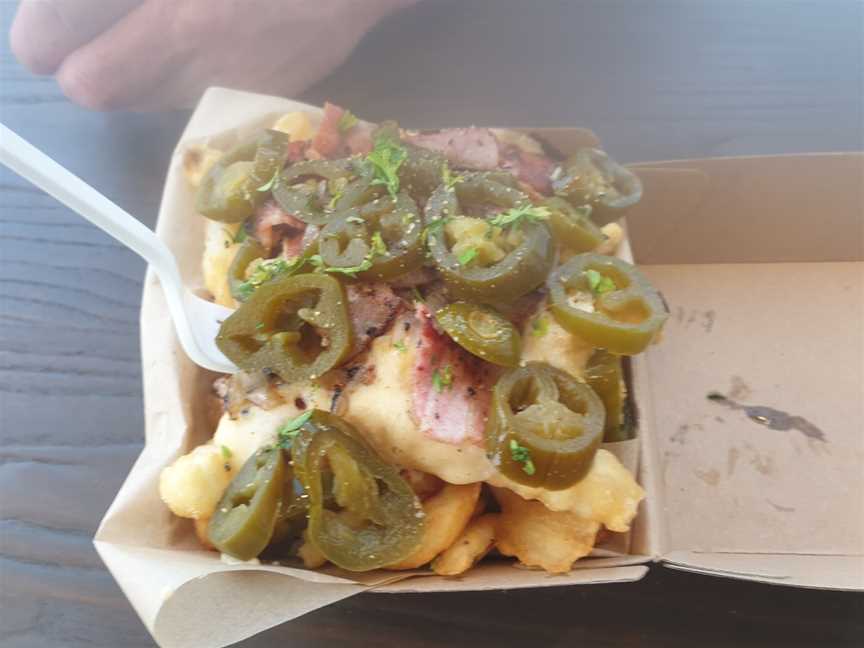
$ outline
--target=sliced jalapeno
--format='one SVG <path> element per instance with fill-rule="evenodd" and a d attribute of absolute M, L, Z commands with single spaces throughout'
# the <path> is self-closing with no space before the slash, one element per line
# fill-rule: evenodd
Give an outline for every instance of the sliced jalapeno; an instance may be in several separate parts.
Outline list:
<path fill-rule="evenodd" d="M 603 231 L 588 218 L 591 210 L 589 206 L 575 207 L 565 200 L 554 196 L 544 201 L 543 205 L 549 209 L 550 214 L 548 224 L 556 241 L 572 252 L 577 253 L 587 252 L 596 249 L 605 238 Z"/>
<path fill-rule="evenodd" d="M 547 283 L 551 299 L 550 311 L 561 326 L 590 344 L 616 354 L 629 355 L 640 353 L 649 345 L 659 332 L 668 316 L 661 297 L 645 277 L 632 265 L 618 258 L 589 253 L 573 256 L 549 276 Z"/>
<path fill-rule="evenodd" d="M 403 560 L 419 547 L 423 531 L 423 515 L 420 503 L 411 488 L 394 467 L 383 462 L 348 423 L 336 416 L 320 410 L 314 410 L 311 417 L 304 422 L 292 445 L 292 458 L 297 477 L 303 485 L 309 498 L 308 538 L 334 564 L 351 571 L 367 571 Z M 332 473 L 334 500 L 327 503 L 324 476 Z"/>
<path fill-rule="evenodd" d="M 426 205 L 426 218 L 430 251 L 441 275 L 451 292 L 459 298 L 474 302 L 505 301 L 515 299 L 541 285 L 554 262 L 554 247 L 548 230 L 542 222 L 527 222 L 520 227 L 517 240 L 510 251 L 503 251 L 498 260 L 490 259 L 488 264 L 469 248 L 456 255 L 453 249 L 459 242 L 449 242 L 447 221 L 458 216 L 473 218 L 487 218 L 505 209 L 513 208 L 528 203 L 526 195 L 512 188 L 491 180 L 483 174 L 469 174 L 449 187 L 443 184 L 435 190 Z M 492 225 L 487 223 L 488 232 L 494 233 Z"/>
<path fill-rule="evenodd" d="M 492 392 L 492 403 L 486 429 L 486 448 L 491 460 L 501 473 L 520 484 L 554 490 L 565 489 L 577 482 L 587 473 L 602 439 L 605 416 L 602 401 L 589 387 L 564 371 L 542 363 L 531 363 L 509 371 L 499 379 Z"/>
<path fill-rule="evenodd" d="M 282 496 L 284 463 L 281 449 L 267 447 L 258 451 L 249 458 L 227 488 L 208 525 L 208 539 L 219 550 L 241 560 L 249 560 L 258 556 L 271 540 Z"/>
<path fill-rule="evenodd" d="M 334 210 L 339 199 L 354 175 L 355 167 L 350 159 L 326 160 L 304 161 L 293 164 L 282 172 L 276 185 L 273 189 L 273 197 L 286 212 L 309 224 L 322 225 L 328 221 Z"/>
<path fill-rule="evenodd" d="M 322 229 L 319 239 L 319 249 L 322 261 L 327 267 L 348 270 L 361 279 L 381 279 L 388 280 L 417 269 L 424 263 L 424 253 L 422 235 L 423 227 L 416 203 L 406 192 L 400 192 L 395 199 L 388 196 L 383 196 L 363 205 L 339 213 Z"/>
<path fill-rule="evenodd" d="M 492 308 L 463 302 L 457 302 L 448 305 L 437 311 L 436 320 L 443 330 L 458 344 L 471 353 L 491 363 L 503 366 L 514 367 L 518 365 L 521 353 L 521 338 L 514 325 Z"/>
<path fill-rule="evenodd" d="M 619 219 L 623 216 L 627 209 L 638 203 L 642 195 L 642 185 L 640 179 L 628 169 L 611 159 L 605 152 L 595 149 L 586 148 L 578 151 L 564 162 L 559 171 L 553 173 L 552 187 L 556 195 L 562 196 L 575 206 L 587 205 L 591 207 L 591 217 L 594 222 L 601 226 Z"/>
<path fill-rule="evenodd" d="M 215 343 L 229 359 L 246 371 L 268 370 L 277 374 L 286 382 L 318 378 L 345 359 L 350 350 L 353 339 L 344 289 L 338 281 L 331 276 L 314 274 L 277 277 L 261 285 L 246 302 L 223 322 Z"/>
<path fill-rule="evenodd" d="M 624 421 L 624 410 L 626 398 L 626 390 L 623 377 L 621 357 L 602 350 L 597 350 L 588 361 L 583 376 L 586 382 L 603 401 L 606 413 L 606 420 L 604 430 L 604 442 L 611 442 L 628 440 L 630 432 Z"/>
<path fill-rule="evenodd" d="M 242 143 L 222 156 L 204 176 L 196 195 L 196 210 L 209 219 L 226 222 L 240 222 L 252 214 L 257 206 L 268 197 L 269 191 L 260 190 L 271 184 L 287 158 L 288 135 L 278 131 L 268 130 Z"/>

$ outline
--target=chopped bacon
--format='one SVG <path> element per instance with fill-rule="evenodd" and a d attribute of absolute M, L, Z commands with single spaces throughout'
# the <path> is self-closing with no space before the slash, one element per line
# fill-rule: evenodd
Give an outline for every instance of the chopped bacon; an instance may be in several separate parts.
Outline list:
<path fill-rule="evenodd" d="M 304 140 L 289 142 L 287 149 L 287 154 L 286 161 L 289 163 L 293 163 L 304 160 L 306 151 L 308 147 L 308 142 Z"/>
<path fill-rule="evenodd" d="M 484 427 L 490 400 L 489 371 L 482 361 L 463 350 L 447 336 L 436 329 L 430 312 L 422 303 L 417 309 L 415 321 L 419 330 L 416 340 L 413 374 L 413 391 L 414 413 L 422 432 L 434 440 L 457 445 L 465 443 L 482 444 Z"/>
<path fill-rule="evenodd" d="M 344 137 L 345 144 L 351 154 L 356 154 L 365 155 L 369 153 L 373 150 L 373 140 L 372 135 L 377 125 L 364 121 L 360 120 L 351 128 L 345 132 Z"/>
<path fill-rule="evenodd" d="M 337 157 L 343 147 L 341 134 L 339 128 L 339 123 L 345 112 L 343 108 L 329 102 L 325 102 L 322 121 L 316 134 L 312 141 L 312 148 L 326 158 L 333 157 Z"/>
<path fill-rule="evenodd" d="M 547 195 L 551 192 L 551 181 L 550 177 L 555 165 L 550 159 L 545 156 L 527 152 L 515 146 L 507 146 L 502 153 L 501 167 L 509 171 L 519 180 L 538 192 Z"/>
<path fill-rule="evenodd" d="M 443 129 L 434 133 L 410 135 L 405 138 L 417 146 L 443 154 L 454 166 L 480 170 L 491 170 L 497 168 L 499 163 L 499 143 L 491 130 L 484 128 L 471 127 Z"/>
<path fill-rule="evenodd" d="M 312 150 L 308 153 L 316 153 L 322 157 L 331 159 L 340 157 L 350 154 L 368 154 L 373 148 L 372 134 L 376 126 L 370 122 L 362 121 L 357 121 L 351 128 L 344 131 L 340 129 L 340 123 L 347 110 L 328 102 L 324 105 L 324 114 L 318 130 L 312 141 Z"/>
<path fill-rule="evenodd" d="M 283 237 L 300 241 L 306 228 L 306 224 L 284 210 L 274 200 L 268 200 L 257 208 L 253 220 L 253 234 L 266 250 L 271 251 L 279 240 Z"/>
<path fill-rule="evenodd" d="M 403 305 L 402 301 L 385 282 L 349 284 L 346 289 L 349 315 L 354 333 L 354 343 L 351 355 L 355 355 L 365 349 L 373 338 L 380 336 L 385 332 Z"/>

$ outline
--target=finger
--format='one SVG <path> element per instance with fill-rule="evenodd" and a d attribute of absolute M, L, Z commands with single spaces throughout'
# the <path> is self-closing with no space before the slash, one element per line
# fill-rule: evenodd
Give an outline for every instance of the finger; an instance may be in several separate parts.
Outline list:
<path fill-rule="evenodd" d="M 175 17 L 173 3 L 162 0 L 147 0 L 106 31 L 65 58 L 56 75 L 57 81 L 68 98 L 82 106 L 97 110 L 122 109 L 148 102 L 151 96 L 171 75 L 176 74 L 193 54 L 176 46 L 177 42 L 172 33 Z"/>
<path fill-rule="evenodd" d="M 10 46 L 17 59 L 34 74 L 53 74 L 70 53 L 102 32 L 139 4 L 143 0 L 21 0 L 10 33 Z"/>

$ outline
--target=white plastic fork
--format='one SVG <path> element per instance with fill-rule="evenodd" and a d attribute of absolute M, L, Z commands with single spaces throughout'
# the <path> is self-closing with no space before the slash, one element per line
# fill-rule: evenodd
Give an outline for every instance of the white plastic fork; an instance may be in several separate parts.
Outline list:
<path fill-rule="evenodd" d="M 221 323 L 233 311 L 222 306 L 204 300 L 191 293 L 183 284 L 176 260 L 166 245 L 148 228 L 96 190 L 2 124 L 0 124 L 0 162 L 34 184 L 144 258 L 156 273 L 165 294 L 178 337 L 184 350 L 191 360 L 202 367 L 218 372 L 233 373 L 238 369 L 216 346 L 215 339 Z"/>

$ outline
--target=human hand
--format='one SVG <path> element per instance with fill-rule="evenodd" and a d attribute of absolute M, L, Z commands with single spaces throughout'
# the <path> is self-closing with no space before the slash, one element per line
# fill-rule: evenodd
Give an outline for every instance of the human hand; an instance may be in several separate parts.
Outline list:
<path fill-rule="evenodd" d="M 18 59 L 35 74 L 54 75 L 66 96 L 82 106 L 98 110 L 154 110 L 192 106 L 206 87 L 214 85 L 295 96 L 336 68 L 345 60 L 366 32 L 386 15 L 418 0 L 22 0 L 10 34 L 12 49 Z"/>

